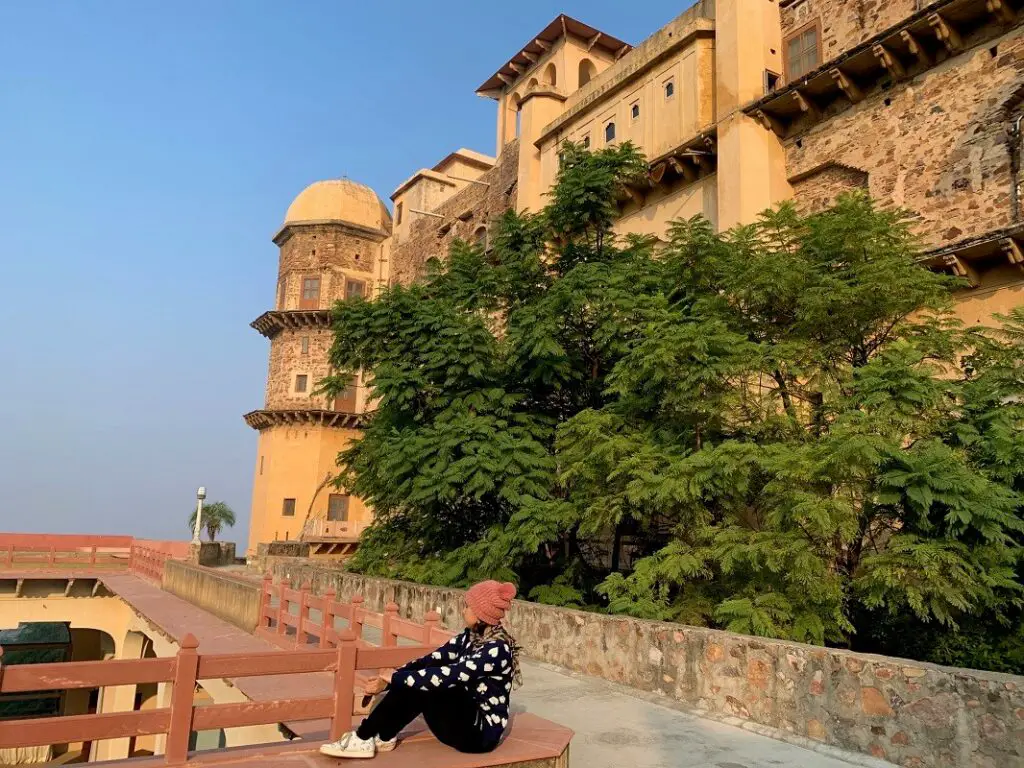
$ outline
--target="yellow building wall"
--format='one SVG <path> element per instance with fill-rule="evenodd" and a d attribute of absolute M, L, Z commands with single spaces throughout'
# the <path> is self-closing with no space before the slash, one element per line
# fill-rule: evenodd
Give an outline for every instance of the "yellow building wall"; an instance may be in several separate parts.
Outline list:
<path fill-rule="evenodd" d="M 1007 264 L 981 273 L 978 287 L 961 291 L 954 295 L 954 314 L 967 325 L 997 325 L 992 316 L 996 314 L 1006 315 L 1015 308 L 1024 306 L 1024 272 L 1017 266 Z"/>
<path fill-rule="evenodd" d="M 258 544 L 280 540 L 294 540 L 299 538 L 308 514 L 310 519 L 326 519 L 329 495 L 335 491 L 328 481 L 338 475 L 337 455 L 361 435 L 357 430 L 333 428 L 309 424 L 267 427 L 260 431 L 253 488 L 248 553 L 254 555 Z M 352 497 L 349 502 L 349 524 L 367 524 L 373 517 L 362 500 Z M 295 498 L 295 516 L 282 515 L 285 498 Z"/>

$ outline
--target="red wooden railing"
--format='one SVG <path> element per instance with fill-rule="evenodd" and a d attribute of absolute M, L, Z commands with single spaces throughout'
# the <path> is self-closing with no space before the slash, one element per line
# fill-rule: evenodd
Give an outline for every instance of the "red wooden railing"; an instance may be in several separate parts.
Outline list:
<path fill-rule="evenodd" d="M 361 639 L 363 625 L 381 629 L 383 648 L 395 647 L 402 638 L 432 649 L 450 639 L 452 634 L 440 626 L 440 616 L 432 611 L 427 613 L 422 624 L 398 617 L 399 606 L 392 602 L 387 604 L 383 614 L 364 609 L 362 596 L 355 595 L 350 603 L 338 602 L 333 588 L 327 590 L 323 596 L 313 595 L 309 582 L 304 582 L 297 590 L 284 581 L 275 585 L 271 575 L 267 573 L 262 580 L 261 601 L 256 634 L 284 647 L 304 648 L 309 646 L 306 636 L 314 636 L 320 648 L 331 648 L 337 646 L 339 633 L 335 629 L 335 618 L 340 617 L 345 620 L 360 644 L 369 648 Z M 320 622 L 313 621 L 310 616 L 311 609 L 321 613 Z M 289 626 L 296 630 L 293 638 L 288 632 Z M 277 596 L 277 605 L 271 604 Z M 296 612 L 290 611 L 294 605 Z"/>
<path fill-rule="evenodd" d="M 5 747 L 22 747 L 159 734 L 166 734 L 165 764 L 176 765 L 187 763 L 190 732 L 195 731 L 301 721 L 330 719 L 330 735 L 333 740 L 352 728 L 355 705 L 356 672 L 398 667 L 422 655 L 427 649 L 421 646 L 371 648 L 360 645 L 351 629 L 339 632 L 335 649 L 237 654 L 198 654 L 198 640 L 189 633 L 182 641 L 180 651 L 172 658 L 20 665 L 4 667 L 0 648 L 0 693 L 18 693 L 50 689 L 90 688 L 145 683 L 172 683 L 170 706 L 153 710 L 0 721 L 0 743 Z M 332 693 L 326 696 L 267 701 L 194 706 L 196 680 L 307 673 L 332 672 L 335 680 Z"/>
<path fill-rule="evenodd" d="M 62 570 L 74 575 L 76 569 L 94 571 L 129 571 L 158 582 L 162 580 L 164 564 L 168 559 L 187 559 L 189 555 L 189 542 L 137 540 L 129 536 L 114 536 L 0 533 L 0 573 L 6 570 Z"/>

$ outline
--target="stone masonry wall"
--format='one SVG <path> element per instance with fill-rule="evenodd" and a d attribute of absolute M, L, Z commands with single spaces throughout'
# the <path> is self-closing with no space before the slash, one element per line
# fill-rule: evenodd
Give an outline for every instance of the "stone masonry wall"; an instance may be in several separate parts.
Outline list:
<path fill-rule="evenodd" d="M 780 7 L 783 37 L 811 22 L 818 21 L 821 26 L 821 63 L 828 61 L 893 26 L 928 5 L 927 0 L 781 0 Z"/>
<path fill-rule="evenodd" d="M 770 728 L 771 735 L 800 743 L 819 742 L 881 758 L 909 768 L 1005 768 L 1024 766 L 1024 678 L 831 649 L 681 625 L 608 616 L 515 601 L 509 622 L 524 650 L 531 658 L 656 694 L 698 712 L 736 724 Z M 462 591 L 365 577 L 299 560 L 267 558 L 273 574 L 297 584 L 308 579 L 317 595 L 333 586 L 343 601 L 361 593 L 368 609 L 380 612 L 388 601 L 395 600 L 404 616 L 420 621 L 428 610 L 438 610 L 449 628 L 460 626 Z"/>
<path fill-rule="evenodd" d="M 479 181 L 490 185 L 470 184 L 439 206 L 435 212 L 446 217 L 441 219 L 430 216 L 417 215 L 408 235 L 391 252 L 391 283 L 408 284 L 420 277 L 424 266 L 429 259 L 446 257 L 453 241 L 458 238 L 471 242 L 475 232 L 482 226 L 490 227 L 495 219 L 516 204 L 516 187 L 519 145 L 517 141 L 505 146 L 494 168 L 481 175 Z M 444 234 L 438 234 L 443 227 L 450 227 Z"/>
<path fill-rule="evenodd" d="M 317 225 L 293 225 L 291 235 L 280 248 L 278 284 L 275 306 L 280 310 L 293 310 L 299 308 L 303 276 L 321 276 L 320 308 L 330 308 L 336 300 L 345 298 L 343 269 L 353 277 L 365 282 L 367 291 L 372 289 L 376 263 L 380 253 L 380 238 L 367 234 L 359 234 L 357 230 L 339 224 L 321 224 Z"/>
<path fill-rule="evenodd" d="M 877 94 L 786 142 L 787 168 L 791 179 L 809 178 L 832 163 L 867 174 L 868 191 L 883 203 L 909 208 L 916 216 L 916 228 L 927 246 L 944 245 L 1010 225 L 1019 214 L 1013 207 L 1013 184 L 1007 131 L 1018 114 L 1020 94 L 1024 88 L 1024 32 L 1019 28 L 994 41 L 953 58 L 914 79 Z M 827 198 L 835 194 L 820 184 L 804 184 L 813 196 Z M 797 202 L 806 192 L 796 183 Z M 838 174 L 835 181 L 845 183 L 849 175 Z"/>
<path fill-rule="evenodd" d="M 327 399 L 322 395 L 312 394 L 318 385 L 330 372 L 329 351 L 333 341 L 333 332 L 329 329 L 309 329 L 295 330 L 289 329 L 278 332 L 271 341 L 266 392 L 266 409 L 277 409 L 328 408 Z M 295 392 L 295 378 L 297 374 L 307 375 L 306 393 Z M 308 337 L 308 352 L 303 354 L 301 340 Z"/>

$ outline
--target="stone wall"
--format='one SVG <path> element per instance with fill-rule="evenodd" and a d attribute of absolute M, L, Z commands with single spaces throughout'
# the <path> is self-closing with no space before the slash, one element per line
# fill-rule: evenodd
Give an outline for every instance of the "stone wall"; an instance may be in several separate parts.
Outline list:
<path fill-rule="evenodd" d="M 282 310 L 299 309 L 303 276 L 320 276 L 321 284 L 319 308 L 330 308 L 336 300 L 345 298 L 345 276 L 363 281 L 368 294 L 372 290 L 375 271 L 381 248 L 380 243 L 385 235 L 340 224 L 319 224 L 315 225 L 294 225 L 290 227 L 290 236 L 281 244 L 276 308 Z"/>
<path fill-rule="evenodd" d="M 410 224 L 409 233 L 391 252 L 391 283 L 408 284 L 420 277 L 424 266 L 429 259 L 446 257 L 455 238 L 471 241 L 480 227 L 491 227 L 495 219 L 516 204 L 516 187 L 519 145 L 516 140 L 504 147 L 495 167 L 482 175 L 478 180 L 483 184 L 470 184 L 439 206 L 435 212 L 442 215 L 443 219 L 415 214 L 416 220 Z"/>
<path fill-rule="evenodd" d="M 878 201 L 910 209 L 916 217 L 915 228 L 927 246 L 947 245 L 1005 227 L 1020 219 L 1015 208 L 1008 133 L 1019 112 L 1020 94 L 1024 84 L 1024 35 L 1020 28 L 947 61 L 913 79 L 872 95 L 863 102 L 786 141 L 787 169 L 792 182 L 807 179 L 831 164 L 866 175 L 868 190 Z M 831 175 L 839 186 L 832 189 L 819 183 L 809 185 L 813 198 L 830 199 L 851 178 L 848 173 Z M 797 202 L 807 193 L 796 183 Z"/>
<path fill-rule="evenodd" d="M 334 337 L 332 329 L 307 328 L 298 330 L 288 329 L 279 331 L 271 340 L 266 391 L 265 407 L 269 409 L 310 408 L 330 408 L 332 402 L 323 395 L 314 394 L 320 382 L 331 373 L 329 353 Z M 306 392 L 302 393 L 296 392 L 296 377 L 299 373 L 307 376 Z M 308 338 L 307 352 L 303 353 L 302 338 Z"/>
<path fill-rule="evenodd" d="M 260 601 L 260 582 L 239 577 L 235 577 L 206 568 L 179 561 L 168 560 L 165 565 L 162 585 L 163 589 L 248 632 L 254 631 L 258 621 Z"/>
<path fill-rule="evenodd" d="M 1024 765 L 1024 678 L 830 649 L 674 624 L 615 617 L 516 601 L 509 621 L 526 653 L 532 658 L 656 694 L 689 709 L 737 724 L 757 724 L 788 740 L 817 742 L 882 758 L 907 767 L 1005 768 Z M 462 591 L 364 577 L 299 561 L 269 558 L 272 572 L 297 584 L 308 579 L 318 594 L 333 586 L 344 601 L 360 593 L 370 610 L 381 611 L 388 600 L 395 600 L 406 617 L 421 620 L 427 610 L 439 610 L 447 627 L 460 625 Z"/>
<path fill-rule="evenodd" d="M 828 61 L 893 26 L 928 5 L 927 0 L 780 0 L 780 12 L 784 37 L 812 22 L 820 23 L 822 62 Z"/>

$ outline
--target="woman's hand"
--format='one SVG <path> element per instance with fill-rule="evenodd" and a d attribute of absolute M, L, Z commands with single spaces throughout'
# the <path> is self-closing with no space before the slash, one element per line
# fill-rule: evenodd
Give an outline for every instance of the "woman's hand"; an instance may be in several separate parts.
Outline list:
<path fill-rule="evenodd" d="M 386 689 L 389 684 L 389 680 L 382 676 L 378 676 L 367 683 L 364 687 L 364 694 L 368 696 L 373 696 L 381 693 Z"/>

